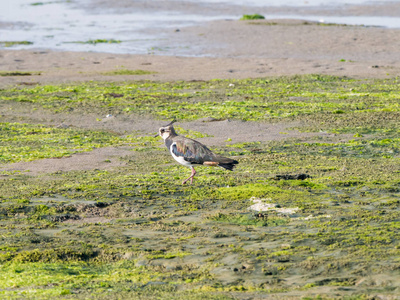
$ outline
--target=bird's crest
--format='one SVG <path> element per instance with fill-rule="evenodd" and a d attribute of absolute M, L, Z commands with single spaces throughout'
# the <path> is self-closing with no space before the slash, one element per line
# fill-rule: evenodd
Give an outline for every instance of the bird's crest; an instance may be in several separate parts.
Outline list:
<path fill-rule="evenodd" d="M 173 125 L 174 122 L 175 124 L 176 120 L 172 120 L 170 123 L 162 127 L 167 127 Z"/>

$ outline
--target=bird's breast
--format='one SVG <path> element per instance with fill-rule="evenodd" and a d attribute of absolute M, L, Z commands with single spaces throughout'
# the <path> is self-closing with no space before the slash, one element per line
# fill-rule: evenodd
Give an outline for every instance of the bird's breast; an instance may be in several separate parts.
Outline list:
<path fill-rule="evenodd" d="M 174 143 L 173 142 L 170 146 L 170 149 L 169 149 L 172 156 L 177 162 L 183 165 L 188 167 L 192 167 L 192 163 L 188 161 L 186 161 L 183 155 L 173 153 L 176 152 L 173 149 L 174 145 L 176 148 L 176 144 Z"/>

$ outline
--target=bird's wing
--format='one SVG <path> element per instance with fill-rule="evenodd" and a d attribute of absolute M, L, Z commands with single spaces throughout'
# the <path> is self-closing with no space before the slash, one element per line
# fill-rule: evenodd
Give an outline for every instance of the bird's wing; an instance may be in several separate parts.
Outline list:
<path fill-rule="evenodd" d="M 204 145 L 194 140 L 187 138 L 179 138 L 181 139 L 176 139 L 172 145 L 172 151 L 175 155 L 179 157 L 183 157 L 185 161 L 196 164 L 202 164 L 207 161 L 213 161 L 215 157 L 211 150 L 210 150 Z"/>

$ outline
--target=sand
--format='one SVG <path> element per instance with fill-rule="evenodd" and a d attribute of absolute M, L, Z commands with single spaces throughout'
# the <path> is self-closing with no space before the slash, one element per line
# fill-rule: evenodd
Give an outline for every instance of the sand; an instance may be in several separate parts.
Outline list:
<path fill-rule="evenodd" d="M 201 26 L 184 28 L 177 32 L 171 32 L 167 40 L 162 41 L 162 47 L 169 47 L 168 56 L 156 55 L 138 55 L 86 52 L 57 52 L 48 50 L 26 51 L 0 50 L 0 71 L 38 71 L 41 75 L 25 76 L 2 76 L 0 82 L 0 87 L 18 84 L 34 84 L 59 83 L 94 80 L 106 81 L 147 80 L 165 81 L 188 80 L 206 80 L 218 78 L 251 78 L 299 74 L 327 74 L 360 78 L 382 78 L 399 76 L 400 72 L 400 30 L 375 27 L 351 26 L 326 26 L 298 20 L 266 20 L 257 22 L 241 21 L 214 21 Z M 149 75 L 130 75 L 110 76 L 103 73 L 121 68 L 157 72 Z M 174 56 L 172 48 L 177 46 L 187 48 L 187 56 Z"/>

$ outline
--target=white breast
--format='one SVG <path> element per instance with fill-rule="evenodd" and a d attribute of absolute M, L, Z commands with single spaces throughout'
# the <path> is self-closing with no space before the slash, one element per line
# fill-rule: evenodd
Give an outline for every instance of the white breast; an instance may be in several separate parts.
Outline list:
<path fill-rule="evenodd" d="M 173 158 L 179 163 L 183 165 L 188 167 L 192 167 L 192 164 L 189 162 L 184 160 L 184 157 L 178 156 L 175 155 L 172 150 L 173 146 L 177 144 L 176 143 L 172 143 L 170 147 L 170 152 Z"/>

